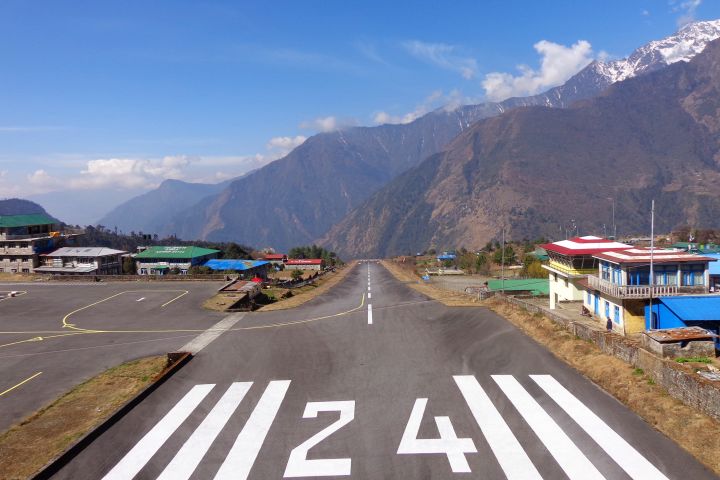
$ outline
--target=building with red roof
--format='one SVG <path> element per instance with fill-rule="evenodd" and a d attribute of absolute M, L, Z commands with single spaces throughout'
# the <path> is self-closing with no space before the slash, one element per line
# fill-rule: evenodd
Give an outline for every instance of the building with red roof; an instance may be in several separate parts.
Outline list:
<path fill-rule="evenodd" d="M 289 270 L 313 270 L 320 271 L 323 266 L 323 259 L 290 259 L 285 262 L 285 268 Z"/>
<path fill-rule="evenodd" d="M 266 254 L 263 259 L 273 265 L 283 265 L 288 259 L 288 258 L 286 254 Z"/>
<path fill-rule="evenodd" d="M 549 258 L 548 264 L 543 266 L 549 273 L 550 295 L 550 308 L 554 310 L 559 302 L 577 302 L 583 299 L 583 287 L 577 282 L 597 272 L 599 260 L 592 255 L 601 253 L 629 249 L 630 245 L 594 236 L 582 236 L 547 244 L 540 246 L 546 250 Z"/>

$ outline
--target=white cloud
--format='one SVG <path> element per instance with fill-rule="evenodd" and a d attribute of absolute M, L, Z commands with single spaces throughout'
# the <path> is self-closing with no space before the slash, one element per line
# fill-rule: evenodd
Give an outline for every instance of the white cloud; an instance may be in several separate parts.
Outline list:
<path fill-rule="evenodd" d="M 641 15 L 644 16 L 650 16 L 650 11 L 646 9 L 644 9 L 643 11 L 642 9 Z"/>
<path fill-rule="evenodd" d="M 397 115 L 393 115 L 384 111 L 376 112 L 373 116 L 373 120 L 375 124 L 405 124 L 410 123 L 420 117 L 438 108 L 442 107 L 448 111 L 452 111 L 464 104 L 470 103 L 474 100 L 465 97 L 457 90 L 453 90 L 446 94 L 439 90 L 434 92 L 427 97 L 411 111 L 404 114 Z"/>
<path fill-rule="evenodd" d="M 549 88 L 562 84 L 579 71 L 590 63 L 593 59 L 591 46 L 589 42 L 581 40 L 569 47 L 545 40 L 541 40 L 534 45 L 535 50 L 541 55 L 541 65 L 539 71 L 523 64 L 517 67 L 521 74 L 515 76 L 509 73 L 493 72 L 486 75 L 482 83 L 488 100 L 499 101 L 511 97 L 537 94 Z"/>
<path fill-rule="evenodd" d="M 428 43 L 416 40 L 404 42 L 402 45 L 410 54 L 419 59 L 442 68 L 460 73 L 463 78 L 467 79 L 471 79 L 475 77 L 477 73 L 477 63 L 475 59 L 468 57 L 457 55 L 458 47 L 442 43 Z"/>
<path fill-rule="evenodd" d="M 313 120 L 303 121 L 299 126 L 300 128 L 322 132 L 330 132 L 342 129 L 348 127 L 358 125 L 358 121 L 352 118 L 340 119 L 334 116 L 328 116 L 326 117 L 320 117 Z"/>
<path fill-rule="evenodd" d="M 296 137 L 284 136 L 274 137 L 269 140 L 266 147 L 269 151 L 279 152 L 283 155 L 288 153 L 295 148 L 303 143 L 307 138 L 307 137 L 300 135 L 294 136 Z"/>
<path fill-rule="evenodd" d="M 675 13 L 681 13 L 677 20 L 678 27 L 683 27 L 688 24 L 694 22 L 697 9 L 701 4 L 703 0 L 686 0 L 678 2 L 677 0 L 670 0 L 669 4 L 672 6 L 672 11 Z"/>
<path fill-rule="evenodd" d="M 333 116 L 328 116 L 326 117 L 320 117 L 309 121 L 305 121 L 300 124 L 300 128 L 317 130 L 323 132 L 327 132 L 336 130 L 339 128 L 337 119 Z"/>
<path fill-rule="evenodd" d="M 185 179 L 185 171 L 196 158 L 192 158 L 185 156 L 167 156 L 160 159 L 124 158 L 96 159 L 87 161 L 85 168 L 77 175 L 69 177 L 52 175 L 42 168 L 27 176 L 28 183 L 37 189 L 46 191 L 61 190 L 94 190 L 106 188 L 124 189 L 147 188 L 152 188 L 165 179 Z"/>

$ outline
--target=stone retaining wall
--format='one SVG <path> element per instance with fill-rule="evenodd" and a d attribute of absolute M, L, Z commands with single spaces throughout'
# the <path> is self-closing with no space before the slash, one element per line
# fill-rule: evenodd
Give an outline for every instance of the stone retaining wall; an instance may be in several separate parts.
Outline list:
<path fill-rule="evenodd" d="M 658 384 L 667 390 L 669 394 L 686 404 L 698 409 L 720 421 L 720 382 L 714 382 L 703 378 L 696 374 L 688 372 L 674 361 L 661 358 L 642 348 L 638 342 L 619 335 L 606 332 L 581 323 L 576 323 L 538 306 L 513 297 L 503 297 L 506 302 L 521 307 L 531 313 L 539 313 L 558 323 L 578 337 L 595 343 L 603 352 L 621 359 L 636 368 L 640 368 Z"/>

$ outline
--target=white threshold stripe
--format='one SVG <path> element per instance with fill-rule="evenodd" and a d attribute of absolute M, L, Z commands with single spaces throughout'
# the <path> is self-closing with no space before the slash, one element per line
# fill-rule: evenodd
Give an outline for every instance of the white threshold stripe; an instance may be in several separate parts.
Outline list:
<path fill-rule="evenodd" d="M 368 295 L 368 299 L 371 299 L 371 294 L 369 291 Z"/>
<path fill-rule="evenodd" d="M 483 434 L 508 480 L 542 480 L 541 476 L 500 414 L 475 377 L 471 375 L 455 375 L 454 379 Z"/>
<path fill-rule="evenodd" d="M 240 433 L 222 465 L 214 478 L 218 480 L 230 480 L 247 479 L 253 465 L 290 385 L 290 379 L 280 381 L 271 381 L 258 402 Z"/>
<path fill-rule="evenodd" d="M 542 407 L 532 397 L 512 375 L 492 375 L 493 379 L 515 407 L 571 480 L 605 479 L 602 475 Z"/>
<path fill-rule="evenodd" d="M 372 308 L 372 304 L 368 304 L 368 324 L 372 325 L 373 323 Z"/>
<path fill-rule="evenodd" d="M 213 388 L 215 384 L 203 384 L 195 386 L 158 422 L 102 479 L 107 480 L 130 480 L 137 474 L 175 431 L 189 416 Z"/>
<path fill-rule="evenodd" d="M 157 480 L 173 480 L 188 479 L 197 467 L 222 429 L 235 411 L 254 382 L 235 382 L 229 388 L 182 447 L 163 471 Z"/>
<path fill-rule="evenodd" d="M 533 380 L 609 455 L 632 479 L 657 479 L 667 480 L 667 477 L 652 464 L 578 399 L 550 375 L 529 375 Z"/>

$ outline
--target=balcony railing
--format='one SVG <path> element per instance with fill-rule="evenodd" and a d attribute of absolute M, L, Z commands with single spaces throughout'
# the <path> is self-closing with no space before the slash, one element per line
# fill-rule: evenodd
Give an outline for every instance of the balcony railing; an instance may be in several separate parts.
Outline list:
<path fill-rule="evenodd" d="M 650 298 L 652 292 L 652 297 L 669 296 L 674 296 L 686 294 L 706 293 L 706 288 L 702 286 L 652 285 L 617 285 L 593 275 L 588 277 L 588 283 L 590 287 L 617 298 L 642 299 Z"/>

